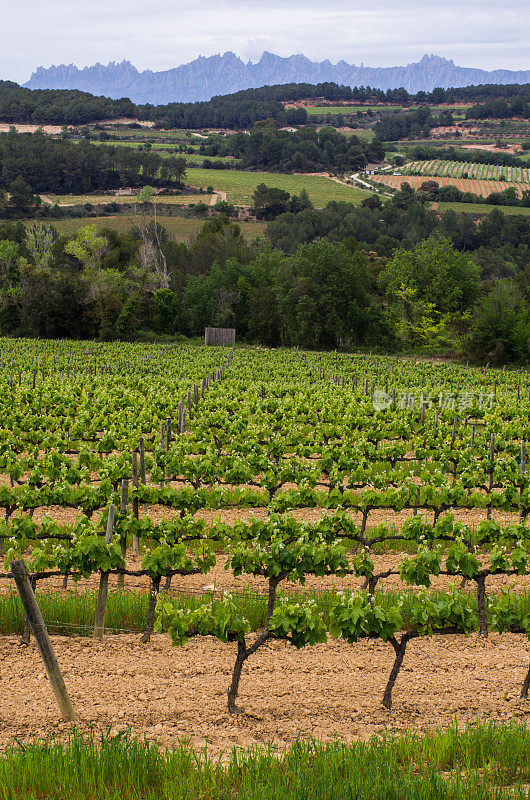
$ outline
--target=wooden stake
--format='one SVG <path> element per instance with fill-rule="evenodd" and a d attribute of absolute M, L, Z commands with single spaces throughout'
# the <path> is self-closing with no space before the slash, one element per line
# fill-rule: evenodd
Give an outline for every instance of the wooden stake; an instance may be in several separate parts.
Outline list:
<path fill-rule="evenodd" d="M 139 485 L 138 472 L 138 455 L 136 451 L 133 451 L 132 456 L 132 484 L 135 489 L 137 489 Z M 133 496 L 132 503 L 133 515 L 135 519 L 139 520 L 139 505 L 138 496 Z M 133 534 L 133 549 L 136 554 L 139 554 L 139 543 L 138 534 Z"/>
<path fill-rule="evenodd" d="M 11 561 L 10 567 L 23 605 L 30 622 L 32 630 L 45 666 L 48 677 L 62 716 L 67 721 L 73 721 L 77 718 L 62 676 L 49 635 L 29 580 L 23 560 Z"/>
<path fill-rule="evenodd" d="M 120 507 L 120 515 L 124 515 L 127 513 L 128 497 L 128 479 L 123 479 L 121 484 Z M 126 534 L 123 534 L 120 538 L 120 544 L 122 557 L 125 559 L 126 553 L 126 545 L 127 543 Z M 118 574 L 117 581 L 117 586 L 118 590 L 123 590 L 124 586 L 125 578 L 124 574 Z"/>
<path fill-rule="evenodd" d="M 109 572 L 101 572 L 99 590 L 94 623 L 94 638 L 103 639 L 105 617 L 107 600 Z M 106 531 L 105 542 L 107 545 L 112 542 L 115 512 L 115 507 L 112 503 L 109 508 Z"/>
<path fill-rule="evenodd" d="M 140 448 L 139 452 L 140 464 L 140 478 L 142 485 L 146 485 L 145 460 L 145 446 L 144 439 L 140 437 Z"/>

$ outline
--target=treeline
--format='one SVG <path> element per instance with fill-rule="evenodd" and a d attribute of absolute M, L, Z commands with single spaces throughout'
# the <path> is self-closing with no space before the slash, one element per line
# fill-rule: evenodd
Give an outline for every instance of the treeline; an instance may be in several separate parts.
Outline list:
<path fill-rule="evenodd" d="M 440 186 L 435 178 L 430 178 L 423 182 L 420 187 L 416 192 L 418 199 L 431 202 L 453 202 L 479 204 L 483 203 L 493 205 L 530 208 L 530 190 L 523 191 L 520 198 L 513 186 L 503 191 L 493 192 L 485 197 L 477 195 L 471 192 L 465 192 L 452 185 Z"/>
<path fill-rule="evenodd" d="M 279 216 L 267 226 L 267 237 L 273 246 L 289 253 L 294 252 L 298 246 L 325 237 L 335 241 L 352 238 L 381 256 L 388 257 L 398 248 L 410 249 L 429 236 L 436 235 L 448 236 L 455 248 L 462 251 L 481 254 L 486 250 L 501 250 L 508 263 L 522 270 L 530 268 L 530 229 L 527 216 L 506 216 L 494 210 L 477 224 L 467 215 L 448 211 L 440 215 L 428 209 L 420 194 L 415 193 L 408 184 L 402 184 L 402 189 L 394 194 L 391 201 L 383 203 L 377 196 L 368 197 L 358 206 L 343 202 L 332 202 L 324 209 L 307 208 L 296 214 L 288 213 Z"/>
<path fill-rule="evenodd" d="M 59 237 L 52 227 L 5 224 L 0 226 L 0 335 L 113 339 L 130 339 L 179 334 L 201 336 L 205 325 L 236 327 L 238 339 L 270 345 L 297 345 L 317 348 L 376 347 L 386 351 L 464 352 L 488 360 L 491 351 L 504 360 L 528 361 L 530 338 L 530 234 L 527 218 L 505 217 L 495 210 L 477 225 L 465 216 L 447 212 L 440 219 L 406 189 L 384 205 L 369 197 L 362 207 L 333 203 L 320 212 L 311 208 L 279 217 L 267 227 L 267 241 L 245 242 L 239 226 L 220 214 L 205 223 L 192 246 L 176 243 L 151 219 L 138 217 L 138 225 L 127 234 L 86 225 L 73 236 Z"/>
<path fill-rule="evenodd" d="M 210 101 L 191 103 L 172 103 L 160 106 L 148 105 L 136 105 L 126 98 L 118 100 L 95 96 L 76 90 L 29 90 L 9 81 L 0 81 L 0 122 L 66 125 L 81 125 L 102 120 L 123 117 L 154 121 L 159 128 L 195 128 L 214 127 L 244 129 L 252 125 L 257 121 L 273 117 L 282 124 L 304 124 L 307 120 L 307 112 L 303 108 L 285 109 L 281 102 L 260 89 L 242 91 L 232 95 L 214 97 Z"/>
<path fill-rule="evenodd" d="M 151 151 L 142 151 L 124 147 L 98 146 L 82 141 L 78 143 L 52 139 L 42 133 L 18 134 L 14 133 L 0 134 L 0 189 L 8 190 L 15 181 L 23 181 L 35 192 L 68 193 L 80 194 L 86 192 L 119 188 L 123 186 L 142 186 L 146 184 L 180 186 L 185 172 L 186 160 L 176 156 L 166 157 Z"/>
<path fill-rule="evenodd" d="M 256 121 L 273 118 L 283 125 L 301 125 L 307 123 L 308 115 L 304 107 L 284 108 L 284 102 L 323 97 L 327 101 L 344 101 L 354 103 L 430 104 L 451 103 L 461 101 L 486 104 L 490 108 L 490 101 L 505 99 L 505 115 L 510 115 L 506 109 L 516 112 L 518 108 L 525 108 L 530 100 L 530 85 L 488 85 L 449 89 L 436 88 L 431 92 L 408 93 L 404 88 L 381 90 L 370 87 L 355 87 L 341 86 L 331 82 L 316 84 L 289 84 L 244 90 L 231 95 L 213 97 L 210 101 L 191 103 L 171 103 L 167 105 L 136 105 L 126 98 L 115 100 L 91 95 L 77 90 L 30 90 L 8 81 L 0 81 L 0 121 L 12 123 L 79 125 L 110 118 L 125 117 L 154 121 L 159 127 L 178 128 L 194 128 L 215 127 L 239 129 L 250 128 Z"/>
<path fill-rule="evenodd" d="M 63 125 L 80 125 L 101 120 L 122 117 L 135 117 L 137 107 L 128 99 L 113 100 L 104 96 L 99 97 L 77 90 L 31 90 L 9 81 L 0 81 L 0 121 L 7 123 Z"/>
<path fill-rule="evenodd" d="M 347 137 L 330 127 L 323 128 L 318 131 L 310 127 L 291 132 L 279 129 L 277 123 L 272 119 L 253 127 L 249 133 L 237 133 L 225 138 L 213 137 L 202 143 L 199 152 L 208 156 L 234 156 L 244 168 L 291 172 L 343 171 L 348 170 L 361 169 L 370 161 L 382 161 L 385 155 L 381 143 L 376 138 L 371 142 L 362 141 L 355 136 Z"/>
<path fill-rule="evenodd" d="M 282 125 L 303 124 L 307 123 L 307 111 L 302 108 L 286 109 L 279 100 L 270 99 L 259 89 L 250 89 L 230 95 L 215 97 L 208 101 L 189 103 L 173 103 L 163 106 L 138 106 L 138 119 L 155 121 L 157 127 L 179 129 L 213 128 L 244 129 L 251 127 L 257 121 L 273 118 Z"/>
<path fill-rule="evenodd" d="M 435 121 L 428 106 L 421 106 L 420 108 L 402 113 L 394 114 L 385 114 L 374 126 L 374 130 L 378 138 L 382 141 L 395 141 L 402 139 L 417 137 L 426 137 L 435 123 Z M 435 124 L 441 124 L 437 118 Z"/>
<path fill-rule="evenodd" d="M 413 100 L 414 96 L 409 94 L 404 88 L 400 88 L 384 90 L 373 88 L 369 86 L 352 87 L 329 82 L 323 82 L 318 84 L 298 83 L 291 83 L 262 87 L 255 89 L 240 91 L 238 95 L 245 95 L 249 93 L 262 99 L 284 102 L 323 98 L 326 102 L 343 101 L 357 103 L 403 103 Z M 431 97 L 430 94 L 422 93 L 423 98 Z"/>
<path fill-rule="evenodd" d="M 498 98 L 489 100 L 484 103 L 474 105 L 466 110 L 466 119 L 484 119 L 488 118 L 501 119 L 520 117 L 527 119 L 530 117 L 530 98 L 525 100 L 522 93 L 508 98 Z"/>
<path fill-rule="evenodd" d="M 527 168 L 528 164 L 525 160 L 510 153 L 479 150 L 474 150 L 462 149 L 451 147 L 435 147 L 421 144 L 410 148 L 409 153 L 410 157 L 414 160 L 446 160 L 467 163 L 482 163 L 503 166 L 507 166 Z"/>
<path fill-rule="evenodd" d="M 467 102 L 484 102 L 496 98 L 512 98 L 516 96 L 521 96 L 525 102 L 530 102 L 530 84 L 488 84 L 443 90 L 435 89 L 435 93 L 444 92 L 444 102 L 452 102 L 461 100 Z"/>

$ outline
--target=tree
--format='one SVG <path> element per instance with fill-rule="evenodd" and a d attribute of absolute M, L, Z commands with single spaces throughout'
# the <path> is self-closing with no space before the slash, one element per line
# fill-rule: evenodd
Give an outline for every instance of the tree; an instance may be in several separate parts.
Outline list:
<path fill-rule="evenodd" d="M 155 325 L 158 332 L 168 334 L 172 334 L 176 332 L 180 326 L 182 321 L 182 314 L 181 303 L 174 293 L 168 289 L 160 289 L 155 293 L 154 297 L 156 312 L 155 321 Z"/>
<path fill-rule="evenodd" d="M 9 189 L 8 189 L 10 197 L 9 202 L 12 207 L 19 213 L 26 211 L 30 206 L 39 205 L 41 201 L 40 197 L 34 195 L 31 186 L 20 176 L 9 184 Z"/>
<path fill-rule="evenodd" d="M 156 195 L 153 188 L 145 185 L 137 197 L 137 204 L 151 206 L 152 215 L 139 214 L 137 220 L 137 226 L 141 241 L 139 252 L 140 263 L 145 281 L 146 288 L 153 293 L 159 289 L 168 290 L 170 277 L 168 269 L 167 260 L 162 244 L 163 236 L 157 218 L 157 212 Z"/>
<path fill-rule="evenodd" d="M 258 219 L 272 220 L 277 216 L 286 212 L 290 196 L 289 192 L 273 187 L 267 187 L 263 182 L 256 187 L 252 197 L 253 202 L 251 210 Z"/>
<path fill-rule="evenodd" d="M 500 363 L 516 359 L 527 361 L 530 355 L 530 310 L 516 284 L 509 280 L 500 280 L 495 284 L 490 293 L 481 299 L 476 306 L 473 320 L 469 348 L 472 355 Z"/>
<path fill-rule="evenodd" d="M 95 223 L 81 227 L 75 237 L 69 240 L 64 247 L 64 252 L 75 257 L 83 266 L 94 277 L 101 265 L 104 253 L 108 244 L 107 239 L 103 236 L 99 235 Z"/>
<path fill-rule="evenodd" d="M 288 343 L 312 347 L 341 347 L 363 339 L 366 310 L 369 304 L 368 287 L 369 283 L 367 257 L 361 252 L 352 253 L 342 244 L 336 244 L 324 239 L 314 243 L 300 246 L 294 255 L 285 262 L 285 266 L 277 276 L 277 289 L 278 307 Z"/>
<path fill-rule="evenodd" d="M 434 310 L 441 313 L 461 312 L 470 306 L 478 292 L 478 269 L 468 256 L 455 250 L 449 239 L 443 236 L 431 237 L 417 244 L 411 251 L 401 249 L 395 253 L 379 277 L 379 285 L 391 302 L 398 300 L 403 289 L 412 290 L 417 299 L 432 304 Z"/>
<path fill-rule="evenodd" d="M 45 226 L 41 224 L 35 224 L 27 228 L 25 240 L 25 245 L 29 255 L 30 260 L 35 267 L 42 270 L 47 270 L 53 258 L 53 247 L 57 237 L 56 231 L 50 226 Z"/>

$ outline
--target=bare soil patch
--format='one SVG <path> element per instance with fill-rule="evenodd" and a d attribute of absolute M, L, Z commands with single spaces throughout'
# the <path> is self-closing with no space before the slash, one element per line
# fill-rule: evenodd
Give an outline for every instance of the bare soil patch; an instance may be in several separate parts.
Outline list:
<path fill-rule="evenodd" d="M 46 134 L 57 135 L 62 132 L 62 126 L 56 125 L 45 125 L 0 123 L 0 133 L 7 133 L 11 127 L 14 127 L 18 133 L 34 133 L 38 130 L 42 129 Z"/>
<path fill-rule="evenodd" d="M 530 703 L 518 699 L 520 687 L 528 666 L 529 649 L 526 637 L 508 634 L 481 639 L 477 635 L 436 637 L 411 642 L 394 693 L 394 705 L 391 715 L 381 705 L 381 697 L 393 659 L 393 648 L 378 641 L 363 641 L 352 647 L 338 640 L 299 651 L 284 642 L 270 642 L 245 664 L 239 701 L 244 713 L 236 718 L 226 712 L 226 694 L 235 655 L 235 645 L 224 645 L 210 637 L 192 640 L 184 648 L 173 648 L 165 635 L 155 636 L 148 645 L 141 645 L 137 636 L 108 636 L 103 642 L 54 636 L 54 647 L 79 718 L 77 728 L 87 733 L 91 727 L 116 733 L 130 728 L 133 734 L 170 745 L 182 736 L 215 755 L 240 747 L 276 742 L 281 747 L 299 735 L 348 741 L 386 732 L 398 732 L 406 728 L 418 730 L 477 721 L 530 721 Z M 0 747 L 6 747 L 13 736 L 24 742 L 36 736 L 66 737 L 71 727 L 61 720 L 36 647 L 20 648 L 14 636 L 0 639 L 0 680 L 4 689 L 0 710 Z"/>

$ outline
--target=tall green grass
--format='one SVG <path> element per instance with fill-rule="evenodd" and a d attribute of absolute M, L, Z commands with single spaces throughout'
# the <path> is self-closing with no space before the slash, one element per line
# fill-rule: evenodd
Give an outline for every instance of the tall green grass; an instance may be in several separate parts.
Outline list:
<path fill-rule="evenodd" d="M 97 592 L 71 592 L 65 595 L 54 591 L 37 592 L 37 599 L 50 635 L 92 636 L 97 596 Z M 105 627 L 109 634 L 130 633 L 139 633 L 144 630 L 147 618 L 149 594 L 145 589 L 132 592 L 111 592 L 108 597 Z M 248 620 L 253 631 L 265 626 L 267 614 L 267 597 L 264 591 L 238 590 L 231 593 L 240 614 Z M 24 626 L 24 614 L 20 599 L 15 590 L 0 596 L 0 635 L 19 635 Z M 279 589 L 278 596 L 301 602 L 309 598 L 314 599 L 323 612 L 324 619 L 328 621 L 327 611 L 336 598 L 336 591 L 332 589 L 315 589 L 287 586 Z M 219 591 L 190 590 L 169 593 L 169 597 L 182 608 L 193 609 L 210 599 L 219 597 Z M 375 591 L 375 601 L 386 609 L 396 604 L 402 592 L 392 591 Z M 518 594 L 519 613 L 522 618 L 530 614 L 530 592 L 523 591 Z M 467 594 L 472 604 L 476 609 L 476 590 L 473 584 L 468 584 Z M 442 591 L 430 591 L 434 600 L 444 595 Z M 413 586 L 407 590 L 413 592 Z"/>
<path fill-rule="evenodd" d="M 98 592 L 72 592 L 64 594 L 51 590 L 37 591 L 36 597 L 50 635 L 90 636 L 93 632 L 93 626 Z M 146 589 L 132 592 L 112 592 L 108 595 L 105 625 L 107 632 L 112 634 L 142 632 L 145 628 L 148 610 L 149 594 Z M 23 630 L 25 616 L 18 593 L 13 590 L 0 596 L 0 635 L 19 635 Z M 252 592 L 242 592 L 235 595 L 240 612 L 248 619 L 253 629 L 261 627 L 265 624 L 267 609 L 267 599 L 265 595 Z M 212 593 L 199 591 L 195 592 L 191 591 L 180 593 L 170 593 L 171 598 L 182 607 L 191 609 L 195 608 L 211 597 Z"/>
<path fill-rule="evenodd" d="M 146 741 L 136 741 L 127 734 L 82 737 L 75 732 L 67 742 L 38 741 L 26 746 L 16 743 L 0 757 L 0 800 L 80 800 L 89 797 L 93 800 L 283 800 L 449 800 L 523 799 L 529 797 L 523 783 L 530 781 L 530 731 L 524 726 L 491 724 L 458 730 L 455 726 L 446 731 L 436 730 L 426 734 L 407 733 L 395 738 L 372 738 L 367 742 L 347 744 L 337 741 L 326 744 L 298 739 L 281 755 L 272 745 L 264 750 L 234 751 L 221 760 L 210 760 L 205 753 L 199 754 L 186 742 L 180 742 L 170 750 Z"/>

